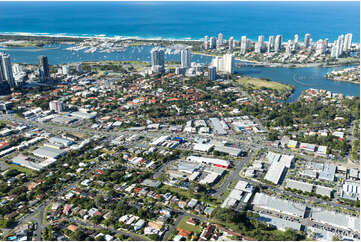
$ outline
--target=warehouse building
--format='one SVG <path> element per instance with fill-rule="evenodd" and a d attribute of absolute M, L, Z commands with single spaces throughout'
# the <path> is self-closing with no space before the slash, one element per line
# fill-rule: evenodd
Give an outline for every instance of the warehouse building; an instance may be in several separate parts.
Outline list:
<path fill-rule="evenodd" d="M 333 189 L 328 187 L 317 185 L 316 186 L 316 194 L 323 196 L 327 196 L 327 197 L 331 198 L 331 196 Z"/>
<path fill-rule="evenodd" d="M 225 168 L 229 168 L 230 164 L 229 161 L 224 160 L 215 158 L 200 157 L 196 156 L 188 156 L 186 159 L 186 161 L 200 163 L 202 164 L 203 163 L 210 165 L 212 165 L 218 167 Z"/>
<path fill-rule="evenodd" d="M 227 133 L 224 127 L 225 122 L 223 125 L 221 122 L 218 118 L 211 118 L 209 119 L 211 123 L 211 124 L 214 129 L 215 133 L 218 135 L 226 135 Z"/>
<path fill-rule="evenodd" d="M 256 193 L 253 200 L 252 204 L 256 207 L 271 210 L 282 213 L 303 218 L 305 214 L 306 209 L 306 205 L 285 200 L 271 196 L 267 195 L 263 193 Z"/>
<path fill-rule="evenodd" d="M 326 210 L 322 208 L 317 208 L 315 207 L 311 209 L 311 216 L 312 220 L 316 221 L 316 222 L 328 224 L 332 226 L 338 227 L 346 230 L 360 232 L 360 218 L 345 214 L 337 213 L 333 211 Z"/>
<path fill-rule="evenodd" d="M 60 144 L 66 147 L 69 147 L 73 142 L 70 140 L 58 137 L 51 137 L 48 141 L 53 144 Z"/>
<path fill-rule="evenodd" d="M 286 181 L 286 186 L 289 188 L 311 193 L 313 188 L 313 184 L 308 183 L 294 180 L 288 179 Z"/>
<path fill-rule="evenodd" d="M 270 215 L 262 213 L 260 213 L 258 218 L 257 220 L 261 222 L 265 222 L 265 223 L 273 225 L 277 229 L 283 231 L 284 231 L 289 228 L 296 232 L 298 231 L 302 231 L 304 226 L 299 223 L 283 219 Z"/>
<path fill-rule="evenodd" d="M 279 184 L 280 185 L 287 172 L 287 167 L 283 164 L 282 163 L 274 162 L 270 167 L 267 172 L 264 178 L 266 180 L 271 182 L 275 184 Z"/>
<path fill-rule="evenodd" d="M 333 164 L 329 163 L 325 163 L 322 170 L 319 174 L 319 179 L 330 181 L 334 181 L 336 169 L 337 167 Z"/>
<path fill-rule="evenodd" d="M 50 159 L 56 159 L 61 156 L 65 154 L 66 154 L 66 152 L 62 150 L 57 149 L 49 147 L 41 147 L 33 151 L 33 155 L 43 158 Z"/>

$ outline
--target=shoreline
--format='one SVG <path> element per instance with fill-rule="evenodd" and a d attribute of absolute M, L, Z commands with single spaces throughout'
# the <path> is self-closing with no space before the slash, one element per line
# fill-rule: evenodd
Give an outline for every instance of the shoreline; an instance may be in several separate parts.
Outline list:
<path fill-rule="evenodd" d="M 67 35 L 39 33 L 40 34 L 24 33 L 0 33 L 0 39 L 6 39 L 9 41 L 41 41 L 50 42 L 67 43 L 72 42 L 81 41 L 95 39 L 105 39 L 123 41 L 133 41 L 156 42 L 160 41 L 181 42 L 194 42 L 199 44 L 203 40 L 169 39 L 155 38 L 129 37 L 120 37 L 122 36 L 109 37 L 101 35 L 95 36 L 71 36 Z M 302 64 L 284 63 L 278 63 L 258 62 L 237 57 L 234 59 L 242 62 L 246 62 L 256 67 L 264 67 L 287 68 L 296 68 L 319 67 L 335 67 L 352 65 L 361 64 L 357 61 L 348 63 L 337 63 L 333 64 L 319 63 L 308 63 Z M 36 43 L 22 45 L 18 43 L 13 44 L 9 43 L 9 46 L 4 45 L 4 47 L 11 48 L 24 48 L 31 47 L 39 49 L 44 48 L 41 46 L 37 46 Z M 193 54 L 198 55 L 207 56 L 211 57 L 222 56 L 220 53 L 220 55 L 208 53 L 204 53 L 200 51 L 194 51 Z"/>

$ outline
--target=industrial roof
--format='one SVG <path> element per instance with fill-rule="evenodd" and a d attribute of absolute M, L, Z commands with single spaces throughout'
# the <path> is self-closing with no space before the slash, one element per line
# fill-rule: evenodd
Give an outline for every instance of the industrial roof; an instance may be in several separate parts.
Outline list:
<path fill-rule="evenodd" d="M 286 181 L 287 188 L 288 187 L 292 189 L 295 189 L 307 192 L 312 192 L 313 184 L 308 183 L 294 180 L 288 179 Z"/>
<path fill-rule="evenodd" d="M 264 178 L 264 179 L 269 181 L 275 184 L 277 184 L 280 182 L 282 175 L 288 170 L 286 170 L 287 168 L 282 163 L 274 162 L 270 167 L 267 172 Z"/>
<path fill-rule="evenodd" d="M 274 225 L 277 229 L 281 230 L 285 230 L 288 228 L 290 228 L 294 230 L 301 230 L 301 226 L 302 226 L 300 223 L 282 219 L 277 217 L 261 213 L 258 215 L 260 215 L 258 219 L 259 221 L 266 222 L 266 223 Z"/>
<path fill-rule="evenodd" d="M 296 203 L 291 201 L 285 200 L 275 197 L 270 196 L 263 193 L 256 193 L 253 200 L 252 204 L 253 204 L 257 207 L 263 208 L 276 211 L 287 214 L 295 216 L 304 217 L 306 206 L 305 204 Z"/>

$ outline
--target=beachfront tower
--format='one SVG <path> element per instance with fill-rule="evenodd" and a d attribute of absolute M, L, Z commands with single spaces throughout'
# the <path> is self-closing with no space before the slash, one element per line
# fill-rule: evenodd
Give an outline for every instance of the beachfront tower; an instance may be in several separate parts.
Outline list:
<path fill-rule="evenodd" d="M 311 45 L 311 38 L 310 34 L 306 33 L 308 34 L 305 34 L 304 41 L 304 46 L 305 48 L 309 48 Z"/>
<path fill-rule="evenodd" d="M 208 36 L 206 36 L 204 37 L 204 41 L 203 45 L 205 50 L 207 50 L 209 46 L 208 40 Z"/>
<path fill-rule="evenodd" d="M 241 39 L 241 45 L 240 43 L 241 47 L 241 54 L 242 54 L 244 55 L 247 51 L 248 45 L 247 47 L 248 42 L 247 44 L 247 38 L 246 36 L 242 36 Z"/>
<path fill-rule="evenodd" d="M 281 51 L 282 43 L 282 35 L 277 35 L 275 41 L 275 49 L 274 47 L 275 52 L 279 52 Z"/>

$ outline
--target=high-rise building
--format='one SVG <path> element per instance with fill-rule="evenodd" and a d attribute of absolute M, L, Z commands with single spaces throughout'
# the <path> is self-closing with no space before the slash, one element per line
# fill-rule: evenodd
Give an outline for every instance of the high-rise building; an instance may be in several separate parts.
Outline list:
<path fill-rule="evenodd" d="M 324 53 L 328 52 L 327 51 L 328 46 L 329 42 L 328 38 L 324 39 Z"/>
<path fill-rule="evenodd" d="M 208 76 L 210 81 L 212 81 L 216 80 L 216 74 L 217 76 L 216 71 L 216 67 L 214 66 L 210 66 L 208 69 Z"/>
<path fill-rule="evenodd" d="M 40 78 L 40 82 L 45 82 L 49 80 L 50 80 L 50 74 L 48 62 L 48 57 L 46 56 L 39 56 L 38 58 L 38 62 Z"/>
<path fill-rule="evenodd" d="M 69 65 L 63 65 L 62 68 L 62 74 L 65 75 L 69 75 L 70 73 L 70 69 Z"/>
<path fill-rule="evenodd" d="M 49 102 L 49 106 L 50 110 L 52 110 L 58 113 L 63 112 L 65 108 L 64 109 L 64 105 L 62 101 L 58 100 L 54 100 Z"/>
<path fill-rule="evenodd" d="M 218 34 L 217 47 L 219 47 L 223 45 L 223 34 L 221 33 Z"/>
<path fill-rule="evenodd" d="M 186 48 L 181 51 L 181 66 L 187 68 L 189 68 L 191 65 L 191 58 L 192 60 L 191 53 L 191 48 L 189 47 Z"/>
<path fill-rule="evenodd" d="M 343 51 L 346 52 L 350 50 L 352 45 L 352 34 L 350 33 L 346 34 L 345 37 L 343 47 Z"/>
<path fill-rule="evenodd" d="M 293 44 L 291 40 L 288 40 L 286 48 L 286 53 L 289 55 L 293 54 L 292 53 Z"/>
<path fill-rule="evenodd" d="M 340 35 L 336 41 L 334 41 L 334 42 L 331 49 L 331 57 L 339 58 L 339 56 L 343 53 L 343 49 L 342 49 L 343 47 L 344 35 Z"/>
<path fill-rule="evenodd" d="M 76 65 L 75 68 L 76 72 L 80 73 L 79 74 L 83 72 L 82 65 L 81 63 L 80 63 Z"/>
<path fill-rule="evenodd" d="M 151 50 L 151 57 L 152 69 L 160 72 L 164 69 L 164 50 L 163 50 L 159 48 L 155 48 Z"/>
<path fill-rule="evenodd" d="M 297 50 L 298 48 L 298 44 L 299 38 L 298 34 L 296 34 L 294 35 L 293 46 L 293 50 Z"/>
<path fill-rule="evenodd" d="M 234 58 L 232 54 L 228 53 L 224 55 L 223 56 L 224 72 L 229 74 L 233 74 L 234 68 Z"/>
<path fill-rule="evenodd" d="M 311 45 L 311 39 L 310 34 L 306 33 L 308 34 L 305 34 L 304 41 L 304 46 L 305 48 L 309 48 Z"/>
<path fill-rule="evenodd" d="M 10 55 L 3 52 L 1 52 L 0 55 L 0 81 L 5 81 L 9 84 L 10 88 L 14 88 L 16 86 L 15 83 L 13 75 L 12 67 L 10 57 Z"/>
<path fill-rule="evenodd" d="M 268 46 L 267 47 L 267 51 L 268 53 L 271 52 L 271 51 L 274 47 L 274 36 L 272 35 L 270 36 L 269 37 Z"/>
<path fill-rule="evenodd" d="M 321 39 L 317 41 L 316 46 L 316 53 L 317 55 L 321 55 L 325 53 L 325 42 Z"/>
<path fill-rule="evenodd" d="M 258 35 L 258 40 L 255 44 L 255 52 L 257 53 L 261 53 L 263 51 L 264 41 L 264 37 L 265 36 L 261 35 L 259 37 Z"/>
<path fill-rule="evenodd" d="M 245 54 L 247 51 L 248 45 L 247 38 L 246 36 L 242 36 L 241 38 L 241 42 L 240 46 L 241 50 L 241 54 Z"/>
<path fill-rule="evenodd" d="M 228 47 L 231 51 L 233 49 L 234 45 L 234 37 L 233 36 L 229 38 L 228 43 Z"/>
<path fill-rule="evenodd" d="M 280 52 L 282 47 L 282 35 L 277 35 L 275 41 L 275 46 L 274 48 L 275 52 Z"/>
<path fill-rule="evenodd" d="M 207 50 L 209 46 L 208 40 L 208 36 L 205 36 L 204 38 L 203 47 L 206 51 Z"/>
<path fill-rule="evenodd" d="M 216 37 L 212 36 L 210 39 L 210 49 L 215 49 L 217 45 L 217 41 Z"/>

